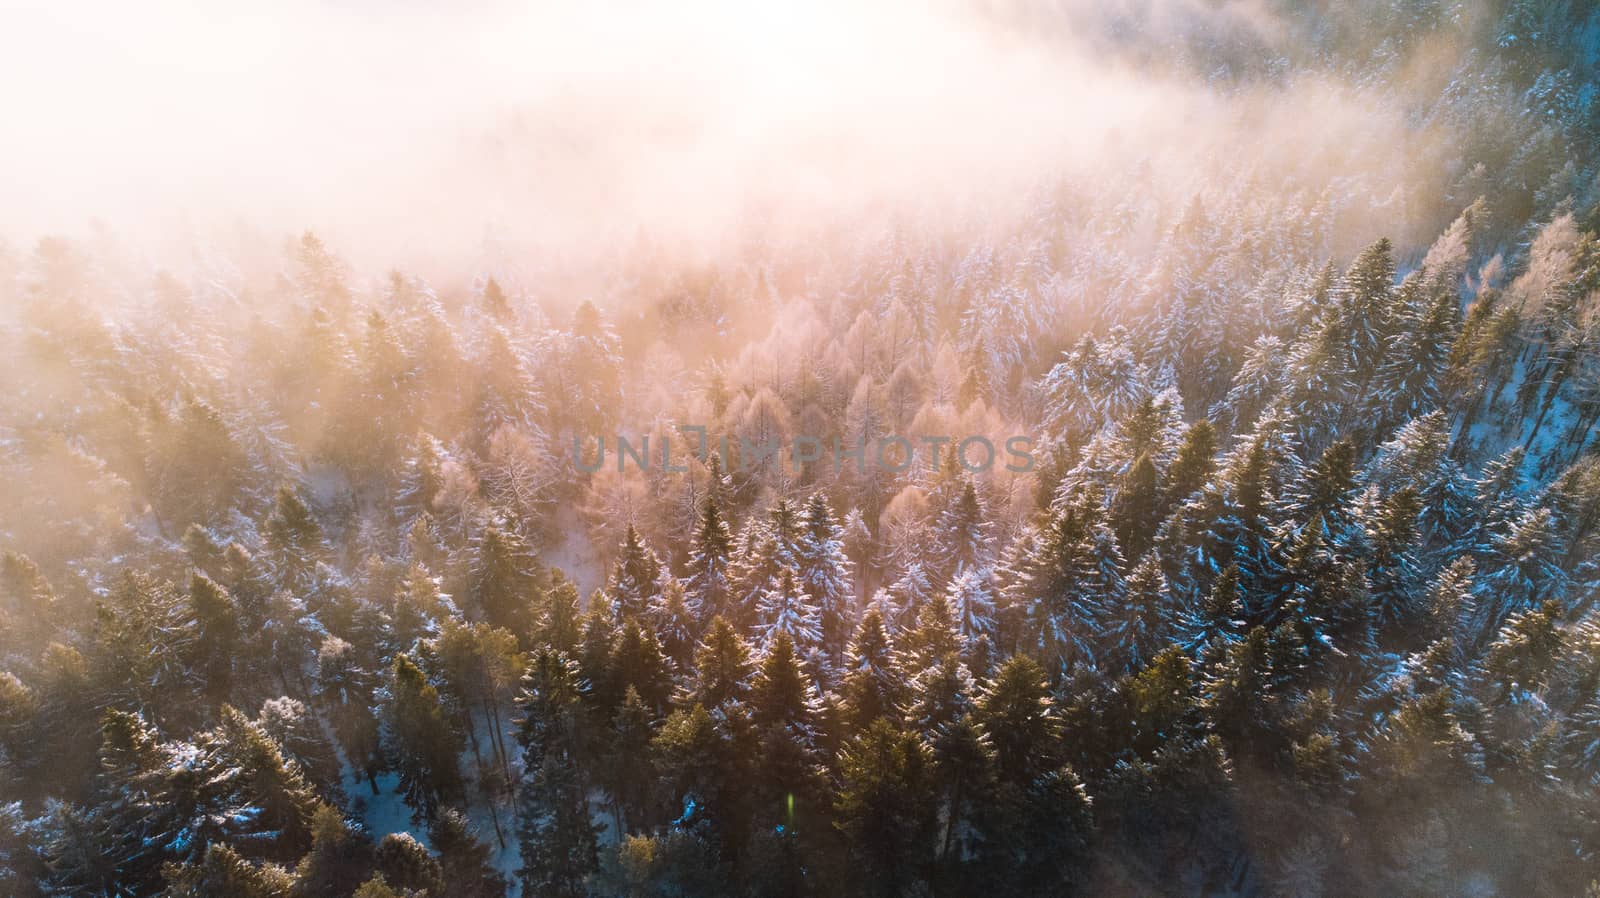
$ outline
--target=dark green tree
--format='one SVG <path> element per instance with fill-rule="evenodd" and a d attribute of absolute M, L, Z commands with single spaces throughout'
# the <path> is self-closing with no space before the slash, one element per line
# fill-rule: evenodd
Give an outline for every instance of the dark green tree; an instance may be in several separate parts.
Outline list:
<path fill-rule="evenodd" d="M 462 782 L 456 756 L 460 739 L 447 714 L 438 690 L 411 658 L 401 655 L 395 661 L 390 680 L 390 699 L 383 715 L 386 754 L 399 775 L 398 789 L 412 809 L 414 822 L 433 820 L 441 804 L 461 799 Z"/>

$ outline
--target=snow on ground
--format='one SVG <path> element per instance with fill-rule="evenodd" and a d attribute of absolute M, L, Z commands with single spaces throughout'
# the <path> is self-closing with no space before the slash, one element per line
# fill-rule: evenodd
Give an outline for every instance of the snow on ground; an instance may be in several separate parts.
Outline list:
<path fill-rule="evenodd" d="M 357 780 L 355 771 L 335 742 L 335 749 L 341 765 L 341 785 L 350 803 L 349 811 L 376 843 L 389 833 L 407 832 L 431 850 L 425 825 L 413 823 L 410 809 L 397 790 L 399 777 L 394 771 L 377 776 L 377 795 L 365 778 Z M 517 876 L 520 860 L 515 834 L 514 804 L 507 798 L 496 805 L 505 846 L 500 845 L 489 805 L 485 801 L 477 779 L 477 765 L 470 748 L 465 746 L 459 760 L 468 797 L 464 811 L 477 838 L 491 849 L 491 862 L 511 883 L 510 897 L 515 898 L 520 888 Z M 507 747 L 513 751 L 512 771 L 514 776 L 520 773 L 514 744 Z M 487 730 L 481 717 L 474 721 L 479 727 L 481 737 Z M 502 721 L 502 726 L 510 728 L 510 721 Z"/>
<path fill-rule="evenodd" d="M 541 560 L 548 565 L 561 569 L 567 578 L 576 585 L 580 599 L 587 600 L 590 593 L 604 584 L 604 575 L 599 556 L 588 535 L 588 528 L 571 506 L 563 505 L 557 509 L 555 528 L 562 536 L 561 541 L 541 552 Z"/>
<path fill-rule="evenodd" d="M 478 838 L 491 848 L 491 862 L 506 878 L 511 887 L 508 894 L 514 898 L 520 893 L 520 882 L 517 875 L 520 859 L 515 834 L 514 808 L 509 804 L 499 805 L 500 823 L 505 836 L 505 848 L 501 847 L 497 842 L 489 807 L 483 801 L 474 801 L 466 812 Z"/>
<path fill-rule="evenodd" d="M 342 775 L 342 785 L 351 799 L 351 809 L 375 842 L 390 833 L 408 832 L 424 845 L 428 845 L 425 827 L 412 823 L 410 809 L 396 790 L 399 778 L 397 773 L 382 774 L 377 778 L 378 794 L 374 796 L 370 784 L 364 779 L 357 783 L 347 764 Z"/>

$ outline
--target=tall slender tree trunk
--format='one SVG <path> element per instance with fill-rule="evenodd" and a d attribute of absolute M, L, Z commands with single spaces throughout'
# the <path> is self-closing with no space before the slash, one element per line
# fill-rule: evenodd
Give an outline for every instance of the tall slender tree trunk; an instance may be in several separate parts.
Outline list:
<path fill-rule="evenodd" d="M 1541 404 L 1538 414 L 1522 447 L 1525 452 L 1530 451 L 1542 427 L 1554 400 L 1554 389 Z"/>
<path fill-rule="evenodd" d="M 491 725 L 491 730 L 498 756 L 506 782 L 510 784 L 511 778 L 509 767 L 508 753 L 505 747 L 503 729 L 500 719 L 499 705 L 497 697 L 492 688 L 485 691 L 484 708 Z"/>
<path fill-rule="evenodd" d="M 496 796 L 488 795 L 486 791 L 486 797 L 491 817 L 492 824 L 495 831 L 499 847 L 503 850 L 507 847 L 506 841 L 502 826 L 499 817 L 496 800 Z"/>

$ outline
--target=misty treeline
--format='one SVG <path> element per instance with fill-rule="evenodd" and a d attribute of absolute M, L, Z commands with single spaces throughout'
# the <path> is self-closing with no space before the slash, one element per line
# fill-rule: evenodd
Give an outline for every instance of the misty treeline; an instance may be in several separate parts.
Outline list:
<path fill-rule="evenodd" d="M 1168 47 L 1196 79 L 1275 80 L 1285 65 L 1317 67 L 1415 97 L 1409 62 L 1445 37 L 1462 50 L 1415 120 L 1449 119 L 1462 137 L 1435 193 L 1396 203 L 1396 242 L 1345 225 L 1366 197 L 1276 190 L 1270 178 L 1198 183 L 1186 205 L 1147 201 L 1136 182 L 1053 184 L 1001 227 L 909 220 L 887 232 L 823 234 L 807 245 L 752 245 L 693 264 L 629 245 L 596 302 L 544 292 L 536 278 L 490 277 L 439 289 L 403 272 L 365 280 L 312 233 L 238 261 L 204 253 L 181 277 L 132 262 L 113 237 L 42 240 L 3 259 L 0 401 L 0 891 L 7 895 L 362 898 L 532 896 L 1591 895 L 1600 830 L 1600 224 L 1595 73 L 1600 21 L 1580 4 L 1367 0 L 1342 11 L 1291 2 L 1297 55 L 1199 30 Z M 613 434 L 681 438 L 683 425 L 739 440 L 1035 436 L 1035 470 L 969 472 L 950 455 L 905 469 L 672 458 L 690 470 L 578 470 L 569 447 Z"/>

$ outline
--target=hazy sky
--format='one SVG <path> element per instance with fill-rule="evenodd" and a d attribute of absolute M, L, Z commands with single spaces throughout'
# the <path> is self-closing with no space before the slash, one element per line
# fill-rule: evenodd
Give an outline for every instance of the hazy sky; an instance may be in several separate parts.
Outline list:
<path fill-rule="evenodd" d="M 533 245 L 579 248 L 644 229 L 680 240 L 715 237 L 752 216 L 799 224 L 847 212 L 919 206 L 977 195 L 1010 196 L 1044 175 L 1130 163 L 1122 147 L 1148 145 L 1187 153 L 1228 141 L 1250 149 L 1276 126 L 1303 136 L 1346 112 L 1330 100 L 1312 124 L 1291 104 L 1289 121 L 1261 117 L 1245 133 L 1213 93 L 1118 70 L 1059 39 L 1047 43 L 994 32 L 948 5 L 910 2 L 771 4 L 703 0 L 669 3 L 410 4 L 283 2 L 250 6 L 24 0 L 0 14 L 0 87 L 6 93 L 0 150 L 0 231 L 24 243 L 41 232 L 78 230 L 93 217 L 146 238 L 239 221 L 274 232 L 315 228 L 357 258 L 435 260 L 476 252 L 487 233 Z"/>

